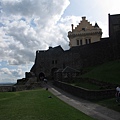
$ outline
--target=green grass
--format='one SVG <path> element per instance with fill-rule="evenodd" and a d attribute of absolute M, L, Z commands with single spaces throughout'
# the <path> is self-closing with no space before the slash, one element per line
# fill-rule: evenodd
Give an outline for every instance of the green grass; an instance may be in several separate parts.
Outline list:
<path fill-rule="evenodd" d="M 99 101 L 96 102 L 96 103 L 106 107 L 114 110 L 120 112 L 120 103 L 116 102 L 116 98 L 110 98 L 112 99 L 107 99 Z"/>
<path fill-rule="evenodd" d="M 120 60 L 115 60 L 117 61 L 113 61 L 106 63 L 103 64 L 95 67 L 90 67 L 85 69 L 85 71 L 89 71 L 81 76 L 81 77 L 86 78 L 90 78 L 95 79 L 101 81 L 112 83 L 116 84 L 120 84 Z M 115 97 L 114 98 L 101 100 L 99 101 L 97 101 L 95 102 L 103 106 L 107 107 L 116 111 L 120 112 L 120 103 L 117 103 Z"/>
<path fill-rule="evenodd" d="M 81 81 L 83 82 L 76 82 L 71 85 L 73 85 L 84 88 L 92 90 L 100 90 L 100 87 L 97 85 L 91 83 L 85 82 Z"/>
<path fill-rule="evenodd" d="M 86 78 L 90 78 L 95 79 L 101 81 L 110 82 L 111 83 L 120 84 L 120 60 L 116 60 L 118 61 L 112 61 L 101 65 L 96 67 L 92 67 L 92 69 L 87 72 L 87 73 L 82 75 L 82 77 Z"/>
<path fill-rule="evenodd" d="M 0 95 L 0 120 L 92 120 L 94 119 L 86 115 L 72 107 L 68 105 L 62 101 L 57 98 L 57 97 L 53 95 L 48 91 L 42 89 L 38 89 L 38 90 L 25 91 L 19 92 L 1 92 Z M 48 98 L 48 96 L 52 96 L 52 98 Z"/>
<path fill-rule="evenodd" d="M 99 90 L 100 87 L 94 84 L 86 82 L 78 82 L 80 83 L 76 83 L 76 87 L 77 86 L 91 90 Z"/>

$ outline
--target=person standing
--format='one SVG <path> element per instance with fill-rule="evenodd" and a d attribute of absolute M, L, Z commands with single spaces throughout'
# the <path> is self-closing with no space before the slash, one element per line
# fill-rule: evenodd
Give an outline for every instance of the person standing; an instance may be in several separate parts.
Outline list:
<path fill-rule="evenodd" d="M 120 102 L 120 87 L 119 85 L 116 89 L 116 95 L 115 93 L 116 97 L 116 102 Z"/>
<path fill-rule="evenodd" d="M 44 81 L 46 88 L 47 91 L 48 89 L 48 87 L 47 82 L 48 82 L 46 77 L 45 76 Z"/>

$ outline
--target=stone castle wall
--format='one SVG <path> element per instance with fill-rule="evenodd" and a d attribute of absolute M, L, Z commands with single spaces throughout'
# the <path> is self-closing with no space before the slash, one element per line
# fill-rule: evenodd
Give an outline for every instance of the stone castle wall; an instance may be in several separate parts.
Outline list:
<path fill-rule="evenodd" d="M 98 42 L 91 43 L 86 45 L 78 46 L 73 47 L 68 50 L 65 50 L 65 51 L 59 46 L 52 48 L 51 46 L 48 50 L 42 51 L 38 51 L 36 52 L 36 56 L 35 63 L 31 69 L 31 72 L 34 72 L 36 76 L 38 76 L 40 72 L 44 72 L 47 76 L 53 75 L 54 72 L 58 69 L 63 69 L 68 66 L 79 70 L 83 69 L 85 67 L 97 65 L 106 62 L 113 60 L 119 59 L 120 57 L 120 22 L 118 18 L 120 18 L 120 15 L 109 15 L 109 31 L 110 37 L 106 38 L 100 38 L 102 39 Z M 116 25 L 115 23 L 117 23 L 117 27 Z"/>
<path fill-rule="evenodd" d="M 0 86 L 0 92 L 11 92 L 13 87 L 14 86 Z"/>
<path fill-rule="evenodd" d="M 58 81 L 54 81 L 54 85 L 57 87 L 58 87 L 67 92 L 73 95 L 84 99 L 91 100 L 98 100 L 102 99 L 115 97 L 115 89 L 100 90 L 90 90 L 79 87 L 73 86 L 69 84 Z"/>
<path fill-rule="evenodd" d="M 31 71 L 38 75 L 42 70 L 46 75 L 51 75 L 54 70 L 66 68 L 64 67 L 69 66 L 71 67 L 79 70 L 84 68 L 85 67 L 92 66 L 104 63 L 112 60 L 119 59 L 120 57 L 120 52 L 119 54 L 120 49 L 119 44 L 115 44 L 115 42 L 108 38 L 104 38 L 99 42 L 97 42 L 82 46 L 73 47 L 69 50 L 65 51 L 61 51 L 58 55 L 55 55 L 54 52 L 58 50 L 54 49 L 54 47 L 52 52 L 48 50 L 49 51 L 44 52 L 40 57 L 39 53 L 37 54 L 35 64 Z"/>

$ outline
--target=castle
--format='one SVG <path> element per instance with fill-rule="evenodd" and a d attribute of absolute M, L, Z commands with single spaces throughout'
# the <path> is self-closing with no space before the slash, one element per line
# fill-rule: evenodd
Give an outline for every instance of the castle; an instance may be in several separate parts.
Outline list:
<path fill-rule="evenodd" d="M 118 59 L 120 58 L 120 14 L 112 15 L 108 14 L 109 24 L 109 37 L 105 38 L 101 38 L 102 34 L 102 31 L 96 22 L 94 26 L 92 26 L 86 19 L 86 17 L 82 17 L 82 20 L 77 27 L 74 28 L 74 26 L 72 23 L 72 31 L 69 31 L 68 34 L 70 50 L 63 50 L 61 46 L 51 47 L 50 46 L 48 50 L 40 50 L 36 51 L 36 57 L 35 62 L 33 66 L 30 71 L 30 72 L 34 73 L 38 78 L 40 72 L 42 72 L 46 74 L 46 76 L 53 76 L 55 71 L 56 71 L 59 69 L 63 69 L 67 67 L 68 66 L 77 70 L 80 70 L 86 67 L 101 64 L 105 62 L 113 60 Z"/>
<path fill-rule="evenodd" d="M 71 27 L 72 25 L 72 31 L 69 31 L 68 33 L 68 37 L 70 41 L 69 45 L 71 46 L 69 47 L 79 46 L 86 45 L 84 44 L 89 44 L 95 42 L 100 41 L 100 39 L 102 35 L 102 31 L 99 27 L 97 23 L 96 22 L 94 26 L 93 27 L 91 23 L 86 20 L 86 17 L 82 17 L 82 20 L 77 27 L 76 26 L 74 30 L 74 26 L 72 23 Z"/>

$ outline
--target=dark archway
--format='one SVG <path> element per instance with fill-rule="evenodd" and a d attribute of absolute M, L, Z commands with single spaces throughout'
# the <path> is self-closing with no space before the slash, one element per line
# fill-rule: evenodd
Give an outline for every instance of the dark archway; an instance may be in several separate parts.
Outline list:
<path fill-rule="evenodd" d="M 57 68 L 52 68 L 51 71 L 51 75 L 53 81 L 54 79 L 54 73 L 59 69 Z"/>
<path fill-rule="evenodd" d="M 42 72 L 40 72 L 39 75 L 39 80 L 41 81 L 45 78 L 45 74 Z"/>

